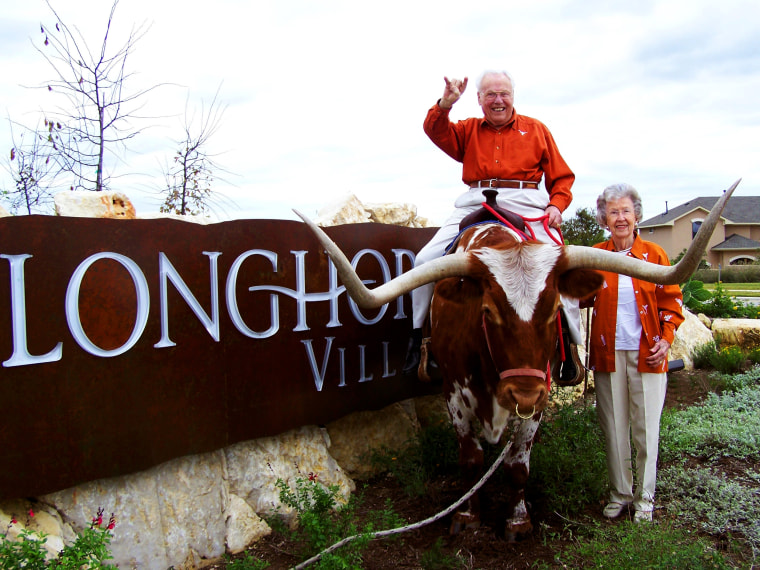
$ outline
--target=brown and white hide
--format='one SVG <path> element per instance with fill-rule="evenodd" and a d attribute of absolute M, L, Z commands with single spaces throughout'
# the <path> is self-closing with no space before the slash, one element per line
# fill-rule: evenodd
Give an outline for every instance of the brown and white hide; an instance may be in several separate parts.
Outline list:
<path fill-rule="evenodd" d="M 460 464 L 464 471 L 467 486 L 472 486 L 482 475 L 484 454 L 478 438 L 478 431 L 492 445 L 511 437 L 512 446 L 503 462 L 510 488 L 505 533 L 508 539 L 513 540 L 531 531 L 532 526 L 523 495 L 528 476 L 531 447 L 548 399 L 547 366 L 554 353 L 557 341 L 557 314 L 561 294 L 575 298 L 589 296 L 601 286 L 602 278 L 596 271 L 585 269 L 568 270 L 563 248 L 535 242 L 522 242 L 513 231 L 499 224 L 485 224 L 468 229 L 461 237 L 456 251 L 472 253 L 479 266 L 468 275 L 438 280 L 430 309 L 431 349 L 443 375 L 443 390 L 459 442 Z M 479 499 L 475 494 L 454 516 L 450 531 L 455 534 L 464 528 L 478 526 L 480 521 Z"/>

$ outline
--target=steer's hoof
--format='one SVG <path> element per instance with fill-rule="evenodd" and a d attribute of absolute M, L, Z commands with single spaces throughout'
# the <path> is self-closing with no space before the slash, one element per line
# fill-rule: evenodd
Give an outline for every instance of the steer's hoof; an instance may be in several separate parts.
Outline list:
<path fill-rule="evenodd" d="M 453 516 L 450 528 L 450 535 L 456 535 L 465 530 L 479 528 L 481 523 L 478 515 L 467 513 L 457 513 Z"/>
<path fill-rule="evenodd" d="M 533 528 L 531 522 L 526 522 L 518 524 L 512 524 L 508 522 L 505 529 L 505 538 L 507 542 L 514 543 L 522 540 L 528 537 L 532 532 Z"/>

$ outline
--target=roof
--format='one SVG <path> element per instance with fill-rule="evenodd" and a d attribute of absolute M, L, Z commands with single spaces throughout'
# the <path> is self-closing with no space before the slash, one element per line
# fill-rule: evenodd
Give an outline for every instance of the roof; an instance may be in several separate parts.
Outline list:
<path fill-rule="evenodd" d="M 731 196 L 721 216 L 727 223 L 740 224 L 760 224 L 760 196 Z M 666 225 L 670 225 L 679 218 L 699 208 L 703 209 L 709 212 L 720 197 L 698 197 L 665 212 L 640 222 L 639 227 L 648 227 Z"/>
<path fill-rule="evenodd" d="M 732 234 L 723 242 L 710 249 L 715 250 L 756 250 L 760 249 L 760 242 L 751 239 L 737 234 Z"/>

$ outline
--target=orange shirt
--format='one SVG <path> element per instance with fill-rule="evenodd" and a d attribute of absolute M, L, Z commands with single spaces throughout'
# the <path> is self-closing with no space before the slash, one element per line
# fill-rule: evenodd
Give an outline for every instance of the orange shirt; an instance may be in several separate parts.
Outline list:
<path fill-rule="evenodd" d="M 679 285 L 660 285 L 632 278 L 633 287 L 642 327 L 637 371 L 641 372 L 658 373 L 667 371 L 667 359 L 658 369 L 646 365 L 646 357 L 651 355 L 650 349 L 662 338 L 673 344 L 676 330 L 684 320 L 682 312 L 682 295 Z M 618 295 L 618 274 L 604 271 L 599 271 L 606 279 L 594 298 L 581 302 L 581 307 L 590 305 L 593 300 L 593 317 L 589 341 L 590 351 L 589 360 L 591 369 L 600 372 L 615 372 L 615 341 Z M 643 240 L 637 235 L 629 255 L 635 258 L 662 265 L 670 266 L 666 253 L 659 245 Z M 612 239 L 592 246 L 611 251 L 616 251 Z"/>
<path fill-rule="evenodd" d="M 451 157 L 463 164 L 462 180 L 468 185 L 472 182 L 494 178 L 540 182 L 543 175 L 550 198 L 550 203 L 558 207 L 561 212 L 567 208 L 572 199 L 571 189 L 575 176 L 562 157 L 548 128 L 538 120 L 513 113 L 512 120 L 501 129 L 492 128 L 484 118 L 471 118 L 454 123 L 449 120 L 449 110 L 443 109 L 436 103 L 429 111 L 424 123 L 424 131 L 434 143 Z"/>

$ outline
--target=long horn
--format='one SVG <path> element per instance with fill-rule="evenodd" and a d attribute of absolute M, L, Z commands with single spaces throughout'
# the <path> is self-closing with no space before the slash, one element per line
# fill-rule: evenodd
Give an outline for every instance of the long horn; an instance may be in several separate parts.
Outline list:
<path fill-rule="evenodd" d="M 569 268 L 589 268 L 624 274 L 640 279 L 664 285 L 677 284 L 687 280 L 696 269 L 728 200 L 742 179 L 739 179 L 729 188 L 714 206 L 700 228 L 688 250 L 677 264 L 669 267 L 647 262 L 612 252 L 594 248 L 578 246 L 566 246 L 565 250 L 569 260 Z"/>
<path fill-rule="evenodd" d="M 468 254 L 462 253 L 455 253 L 435 259 L 398 276 L 391 281 L 371 290 L 364 285 L 349 261 L 340 248 L 329 238 L 325 232 L 305 215 L 294 209 L 293 211 L 308 225 L 333 262 L 337 270 L 338 274 L 351 298 L 362 308 L 377 308 L 418 287 L 444 278 L 469 274 L 473 269 L 473 265 Z"/>

